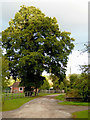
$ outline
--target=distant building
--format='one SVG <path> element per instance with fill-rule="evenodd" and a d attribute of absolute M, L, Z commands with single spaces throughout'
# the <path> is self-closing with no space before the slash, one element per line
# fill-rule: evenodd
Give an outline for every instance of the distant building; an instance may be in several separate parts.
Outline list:
<path fill-rule="evenodd" d="M 14 84 L 10 86 L 11 90 L 11 93 L 23 93 L 24 92 L 24 88 L 26 87 L 19 86 L 20 84 L 20 82 L 15 82 Z"/>

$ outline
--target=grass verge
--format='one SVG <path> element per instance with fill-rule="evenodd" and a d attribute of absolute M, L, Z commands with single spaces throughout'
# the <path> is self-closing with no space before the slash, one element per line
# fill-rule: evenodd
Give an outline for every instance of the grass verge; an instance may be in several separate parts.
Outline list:
<path fill-rule="evenodd" d="M 88 110 L 84 110 L 84 111 L 75 112 L 72 114 L 73 118 L 85 118 L 89 118 L 88 113 L 89 115 Z M 79 119 L 77 119 L 77 120 L 78 120 Z"/>
<path fill-rule="evenodd" d="M 56 96 L 56 100 L 57 99 L 61 101 L 64 101 L 65 94 L 60 94 L 62 95 Z"/>
<path fill-rule="evenodd" d="M 2 100 L 2 111 L 10 111 L 16 109 L 20 107 L 24 104 L 30 101 L 31 100 L 35 99 L 36 98 L 48 95 L 58 94 L 56 93 L 38 93 L 40 94 L 35 97 L 28 97 L 16 98 L 16 100 L 13 96 L 13 99 L 9 99 L 9 100 L 7 99 L 3 102 Z M 10 96 L 10 95 L 9 94 L 9 96 Z M 8 99 L 8 96 L 7 97 Z"/>
<path fill-rule="evenodd" d="M 60 102 L 57 104 L 66 105 L 71 105 L 84 106 L 88 106 L 88 102 L 75 102 L 63 101 L 65 102 Z"/>
<path fill-rule="evenodd" d="M 63 101 L 64 102 L 60 102 L 57 104 L 66 105 L 73 105 L 82 106 L 86 106 L 90 105 L 90 103 L 86 102 L 77 102 L 65 101 L 65 97 L 64 99 L 65 95 L 66 94 L 61 94 L 63 95 L 56 96 L 56 99 Z"/>
<path fill-rule="evenodd" d="M 58 94 L 60 93 L 39 93 L 38 97 L 39 96 L 40 97 L 48 95 L 53 95 Z"/>
<path fill-rule="evenodd" d="M 16 109 L 20 107 L 25 103 L 29 102 L 29 101 L 34 99 L 38 97 L 30 97 L 28 98 L 20 98 L 9 100 L 5 100 L 3 104 L 2 105 L 2 111 L 8 111 Z"/>

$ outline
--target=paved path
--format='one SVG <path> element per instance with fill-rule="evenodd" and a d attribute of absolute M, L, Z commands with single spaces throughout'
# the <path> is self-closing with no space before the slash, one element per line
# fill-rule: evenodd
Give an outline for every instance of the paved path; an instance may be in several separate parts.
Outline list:
<path fill-rule="evenodd" d="M 16 110 L 11 111 L 3 112 L 2 116 L 4 117 L 2 118 L 70 118 L 72 117 L 71 113 L 77 111 L 83 110 L 87 110 L 89 108 L 86 106 L 78 106 L 64 105 L 60 105 L 56 104 L 58 103 L 58 100 L 54 99 L 53 97 L 57 95 L 51 96 L 53 95 L 49 95 L 44 97 L 38 98 L 37 98 L 29 102 L 18 109 Z"/>

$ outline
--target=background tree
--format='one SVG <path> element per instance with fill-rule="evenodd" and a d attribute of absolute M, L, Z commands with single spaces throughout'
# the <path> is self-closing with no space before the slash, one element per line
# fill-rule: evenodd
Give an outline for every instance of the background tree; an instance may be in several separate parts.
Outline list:
<path fill-rule="evenodd" d="M 78 78 L 79 75 L 77 74 L 72 74 L 69 76 L 70 82 L 70 87 L 73 88 L 74 87 L 74 83 Z"/>
<path fill-rule="evenodd" d="M 41 85 L 40 89 L 45 90 L 49 90 L 50 86 L 48 81 L 46 80 L 44 80 L 44 82 L 42 86 Z"/>
<path fill-rule="evenodd" d="M 90 63 L 88 62 L 88 65 L 80 65 L 80 70 L 83 72 L 81 73 L 86 73 L 90 74 Z M 84 52 L 82 53 L 87 52 L 88 54 L 88 59 L 89 62 L 90 53 L 90 42 L 89 40 L 88 45 L 84 44 L 85 46 L 85 50 L 81 52 Z"/>
<path fill-rule="evenodd" d="M 59 79 L 58 77 L 50 72 L 49 78 L 53 83 L 52 88 L 53 86 L 54 91 L 55 90 L 61 89 L 58 87 L 60 86 Z"/>
<path fill-rule="evenodd" d="M 72 97 L 82 97 L 83 99 L 83 101 L 88 101 L 88 97 L 90 93 L 89 87 L 89 83 L 88 78 L 89 80 L 89 75 L 87 73 L 83 73 L 81 74 L 77 75 L 79 74 L 72 74 L 71 76 L 72 80 L 71 78 L 72 81 L 73 79 L 72 86 L 70 86 L 70 90 L 67 92 L 67 96 Z M 76 77 L 75 78 L 75 76 L 76 76 Z"/>
<path fill-rule="evenodd" d="M 87 102 L 88 97 L 90 93 L 89 87 L 89 83 L 88 78 L 89 78 L 88 74 L 84 73 L 83 72 L 79 78 L 75 83 L 76 88 L 78 88 L 80 96 L 82 96 L 85 102 L 86 100 Z"/>
<path fill-rule="evenodd" d="M 61 82 L 59 87 L 61 91 L 62 90 L 65 89 L 64 83 L 62 82 Z"/>
<path fill-rule="evenodd" d="M 41 83 L 42 85 L 45 78 L 41 76 L 41 75 L 44 69 L 45 70 L 48 72 L 51 67 L 51 72 L 62 80 L 64 79 L 67 65 L 68 57 L 72 50 L 74 46 L 72 42 L 75 39 L 71 38 L 70 37 L 71 32 L 65 32 L 67 31 L 61 32 L 59 29 L 59 25 L 58 27 L 57 21 L 55 17 L 53 18 L 45 16 L 40 10 L 32 6 L 28 7 L 24 6 L 22 6 L 20 10 L 15 15 L 14 19 L 11 19 L 10 23 L 9 21 L 9 27 L 5 30 L 2 32 L 2 36 L 3 48 L 7 49 L 6 50 L 6 57 L 8 57 L 10 69 L 11 73 L 9 74 L 12 75 L 15 80 L 18 77 L 22 78 L 21 79 L 21 84 L 23 84 L 27 90 L 28 89 L 33 85 L 35 88 L 40 87 Z"/>
<path fill-rule="evenodd" d="M 90 65 L 89 64 L 87 65 L 80 65 L 80 68 L 83 74 L 84 73 L 90 74 Z"/>
<path fill-rule="evenodd" d="M 9 83 L 8 87 L 9 86 L 10 86 L 14 84 L 15 82 L 15 81 L 12 76 L 10 76 Z"/>
<path fill-rule="evenodd" d="M 8 87 L 9 83 L 9 78 L 8 80 L 9 76 L 9 64 L 8 66 L 9 63 L 5 56 L 2 56 L 2 89 L 6 89 L 4 88 Z M 1 59 L 1 58 L 0 57 L 0 59 Z"/>
<path fill-rule="evenodd" d="M 67 77 L 63 80 L 65 93 L 67 92 L 70 87 L 70 82 L 67 78 Z"/>

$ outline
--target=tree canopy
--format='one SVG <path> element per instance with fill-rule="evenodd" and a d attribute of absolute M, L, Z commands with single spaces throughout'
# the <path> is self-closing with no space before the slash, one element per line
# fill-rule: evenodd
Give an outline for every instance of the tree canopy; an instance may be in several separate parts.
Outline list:
<path fill-rule="evenodd" d="M 67 31 L 61 32 L 59 29 L 59 27 L 57 21 L 55 17 L 53 18 L 47 16 L 38 9 L 32 6 L 28 7 L 24 6 L 21 6 L 21 9 L 16 13 L 14 18 L 10 20 L 9 25 L 9 27 L 2 32 L 2 38 L 3 48 L 7 49 L 6 50 L 6 57 L 7 57 L 9 61 L 9 65 L 11 73 L 11 74 L 15 80 L 16 77 L 20 77 L 21 79 L 21 83 L 26 86 L 28 87 L 31 86 L 39 87 L 40 84 L 43 84 L 44 77 L 41 76 L 42 72 L 45 70 L 49 73 L 50 68 L 52 73 L 62 79 L 64 78 L 68 60 L 68 57 L 72 50 L 75 44 L 71 43 L 75 40 L 72 38 L 70 38 L 70 32 L 65 32 Z"/>

